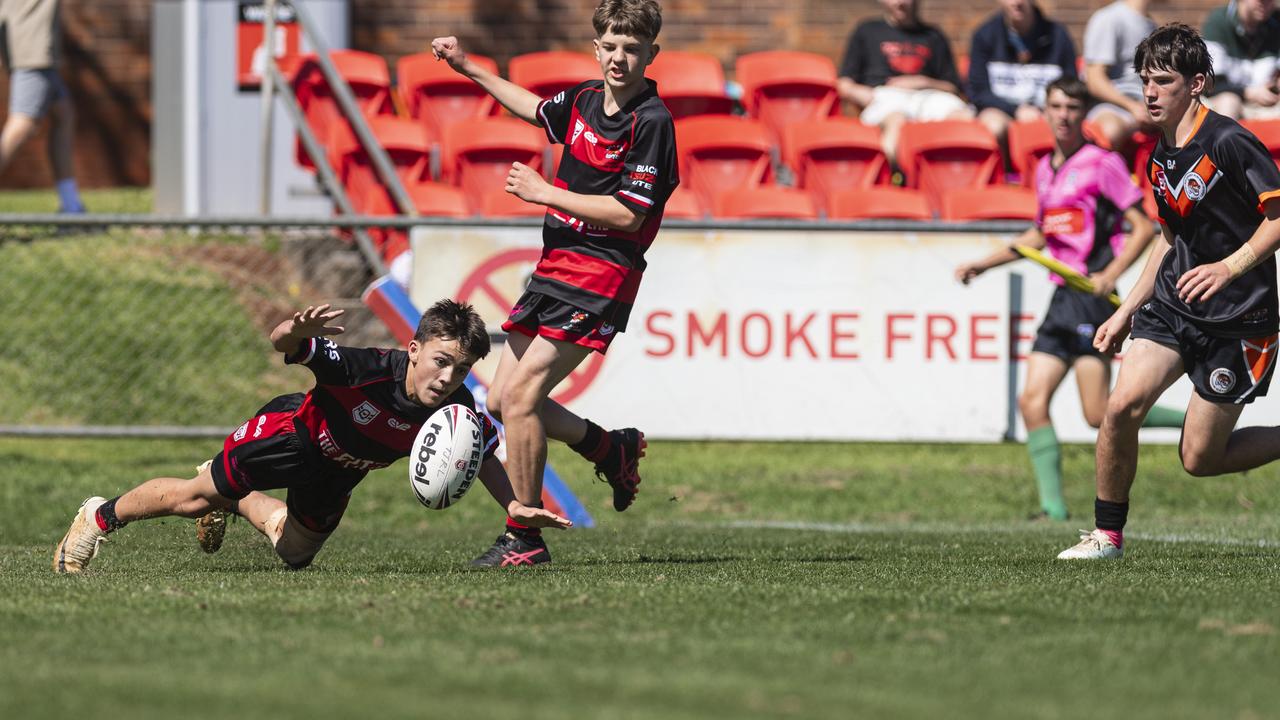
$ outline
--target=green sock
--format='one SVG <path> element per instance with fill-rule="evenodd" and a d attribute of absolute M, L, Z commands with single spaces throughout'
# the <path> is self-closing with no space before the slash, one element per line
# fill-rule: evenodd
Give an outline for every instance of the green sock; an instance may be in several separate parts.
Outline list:
<path fill-rule="evenodd" d="M 1165 428 L 1181 428 L 1185 418 L 1185 412 L 1180 410 L 1159 406 L 1153 406 L 1142 423 L 1142 427 Z"/>
<path fill-rule="evenodd" d="M 1062 520 L 1067 518 L 1067 510 L 1062 490 L 1061 453 L 1056 434 L 1052 426 L 1046 426 L 1028 432 L 1027 447 L 1038 484 L 1041 507 L 1053 519 Z"/>

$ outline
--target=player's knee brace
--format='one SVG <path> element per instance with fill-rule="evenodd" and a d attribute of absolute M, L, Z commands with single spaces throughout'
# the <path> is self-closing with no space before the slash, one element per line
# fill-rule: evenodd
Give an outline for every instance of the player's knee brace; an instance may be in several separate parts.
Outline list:
<path fill-rule="evenodd" d="M 291 569 L 298 570 L 308 567 L 331 533 L 314 532 L 305 527 L 283 508 L 275 512 L 265 525 L 272 540 L 277 554 Z"/>

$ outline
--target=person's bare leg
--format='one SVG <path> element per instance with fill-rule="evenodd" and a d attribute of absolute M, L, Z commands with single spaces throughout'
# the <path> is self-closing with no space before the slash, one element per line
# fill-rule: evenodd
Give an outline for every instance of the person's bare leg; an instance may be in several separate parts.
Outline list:
<path fill-rule="evenodd" d="M 542 476 L 546 460 L 546 427 L 541 416 L 550 391 L 588 356 L 592 350 L 574 344 L 537 337 L 531 341 L 514 369 L 505 380 L 500 403 L 505 428 L 508 458 L 506 465 L 516 497 L 523 503 L 536 505 L 541 502 Z"/>
<path fill-rule="evenodd" d="M 1180 453 L 1184 468 L 1193 476 L 1204 477 L 1240 472 L 1262 466 L 1280 458 L 1280 427 L 1250 427 L 1233 429 L 1245 405 L 1216 403 L 1208 401 L 1196 394 L 1189 404 L 1180 447 Z"/>
<path fill-rule="evenodd" d="M 1111 357 L 1082 356 L 1075 361 L 1073 367 L 1083 415 L 1089 426 L 1096 429 L 1100 427 L 1104 417 L 1110 392 Z"/>
<path fill-rule="evenodd" d="M 4 170 L 23 145 L 33 136 L 38 128 L 37 120 L 20 113 L 12 113 L 8 117 L 0 134 L 0 173 Z"/>
<path fill-rule="evenodd" d="M 503 422 L 502 396 L 511 376 L 533 339 L 520 333 L 511 333 L 507 337 L 494 379 L 489 389 L 487 409 L 499 422 Z M 588 429 L 587 421 L 548 397 L 544 402 L 540 413 L 547 437 L 571 445 L 581 442 L 584 438 Z"/>
<path fill-rule="evenodd" d="M 1096 497 L 1107 502 L 1128 503 L 1130 489 L 1136 475 L 1138 448 L 1138 431 L 1147 412 L 1163 392 L 1184 373 L 1181 357 L 1177 351 L 1149 340 L 1139 339 L 1131 345 L 1122 363 L 1115 388 L 1111 392 L 1099 431 L 1096 449 Z"/>
<path fill-rule="evenodd" d="M 901 113 L 892 113 L 884 118 L 880 125 L 881 133 L 882 148 L 890 163 L 897 163 L 896 153 L 901 129 L 906 120 L 906 116 Z"/>
<path fill-rule="evenodd" d="M 214 509 L 230 509 L 234 502 L 217 493 L 209 468 L 203 468 L 195 478 L 186 480 L 175 478 L 156 478 L 146 482 L 125 493 L 116 500 L 114 508 L 116 517 L 123 523 L 150 518 L 173 515 L 195 519 Z"/>

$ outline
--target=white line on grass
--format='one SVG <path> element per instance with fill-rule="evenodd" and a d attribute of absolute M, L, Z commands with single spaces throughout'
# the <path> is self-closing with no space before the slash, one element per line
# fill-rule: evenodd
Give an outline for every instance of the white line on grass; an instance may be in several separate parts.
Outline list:
<path fill-rule="evenodd" d="M 736 529 L 785 530 L 854 534 L 883 534 L 902 533 L 921 534 L 962 533 L 987 534 L 993 533 L 1014 534 L 1050 532 L 1052 528 L 1021 525 L 1016 523 L 1000 524 L 904 523 L 878 524 L 852 522 L 846 523 L 791 521 L 737 520 L 720 523 L 675 523 L 690 527 L 706 527 L 711 526 Z M 1280 548 L 1280 541 L 1261 538 L 1236 538 L 1190 533 L 1153 533 L 1128 531 L 1125 537 L 1139 540 L 1179 544 L 1200 544 L 1270 548 Z"/>

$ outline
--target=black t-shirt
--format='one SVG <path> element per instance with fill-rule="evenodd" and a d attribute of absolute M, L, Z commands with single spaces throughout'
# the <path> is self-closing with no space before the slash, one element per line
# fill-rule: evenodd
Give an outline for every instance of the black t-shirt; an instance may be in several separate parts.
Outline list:
<path fill-rule="evenodd" d="M 544 250 L 528 288 L 602 316 L 620 331 L 624 329 L 646 264 L 643 255 L 657 234 L 667 200 L 680 182 L 673 120 L 657 93 L 657 84 L 647 79 L 648 87 L 613 115 L 604 113 L 604 81 L 587 81 L 538 104 L 537 116 L 550 141 L 565 146 L 554 184 L 571 192 L 592 195 L 610 195 L 645 218 L 637 232 L 627 232 L 591 225 L 549 207 L 544 221 Z"/>
<path fill-rule="evenodd" d="M 840 72 L 841 77 L 848 77 L 862 85 L 881 86 L 891 77 L 903 75 L 921 75 L 951 83 L 959 89 L 961 85 L 948 40 L 938 28 L 922 23 L 910 28 L 895 28 L 881 18 L 862 22 L 849 37 Z"/>
<path fill-rule="evenodd" d="M 1155 297 L 1210 334 L 1226 337 L 1253 337 L 1277 332 L 1277 271 L 1274 259 L 1268 259 L 1238 278 L 1207 301 L 1188 304 L 1179 299 L 1175 284 L 1185 272 L 1200 265 L 1222 261 L 1249 240 L 1263 220 L 1262 202 L 1280 195 L 1280 171 L 1261 142 L 1235 121 L 1202 108 L 1197 128 L 1181 148 L 1168 148 L 1161 137 L 1147 167 L 1158 206 L 1160 222 L 1166 226 L 1174 243 L 1163 261 L 1155 287 Z"/>
<path fill-rule="evenodd" d="M 461 386 L 437 406 L 428 407 L 411 400 L 405 392 L 409 353 L 403 350 L 343 347 L 326 338 L 312 338 L 302 343 L 297 352 L 284 358 L 286 362 L 305 365 L 315 375 L 317 383 L 294 413 L 295 425 L 306 428 L 308 442 L 331 469 L 355 475 L 389 465 L 408 454 L 420 428 L 439 407 L 457 403 L 476 411 L 475 401 L 468 388 Z M 496 451 L 498 440 L 496 429 L 485 414 L 477 412 L 484 430 L 484 456 L 487 460 Z"/>

